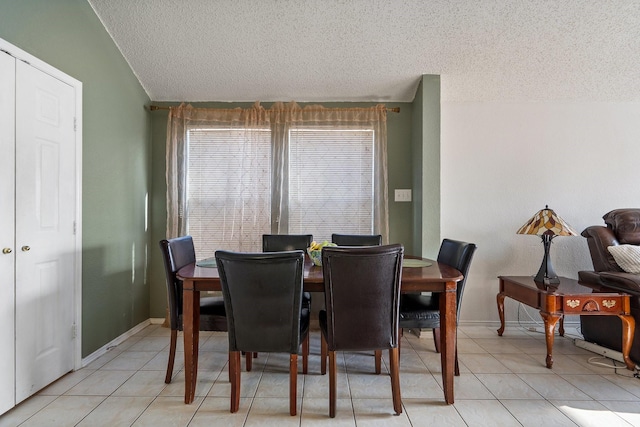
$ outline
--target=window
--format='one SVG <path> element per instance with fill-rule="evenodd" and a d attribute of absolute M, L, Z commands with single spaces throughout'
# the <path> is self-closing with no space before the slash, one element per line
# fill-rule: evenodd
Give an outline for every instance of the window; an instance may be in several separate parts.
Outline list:
<path fill-rule="evenodd" d="M 373 224 L 373 131 L 364 129 L 298 128 L 289 130 L 288 171 L 284 184 L 288 194 L 288 208 L 281 230 L 271 228 L 271 181 L 272 177 L 271 134 L 270 129 L 251 130 L 253 143 L 247 143 L 247 129 L 194 128 L 188 131 L 187 190 L 187 233 L 193 236 L 197 253 L 208 258 L 218 249 L 261 251 L 261 235 L 267 233 L 312 234 L 316 240 L 330 240 L 332 233 L 372 234 Z M 243 211 L 242 217 L 252 222 L 248 227 L 233 214 L 239 210 Z"/>
<path fill-rule="evenodd" d="M 313 234 L 316 240 L 329 240 L 332 233 L 381 234 L 384 242 L 388 242 L 388 210 L 386 152 L 386 108 L 382 105 L 365 108 L 325 108 L 321 106 L 309 106 L 302 108 L 294 103 L 276 103 L 267 111 L 258 102 L 249 108 L 218 109 L 198 108 L 183 104 L 170 109 L 167 133 L 167 237 L 192 234 L 198 258 L 211 257 L 217 249 L 244 251 L 261 251 L 261 234 Z"/>
<path fill-rule="evenodd" d="M 313 234 L 316 241 L 330 240 L 332 233 L 371 234 L 373 230 L 373 208 L 374 204 L 373 189 L 373 129 L 302 128 L 291 129 L 289 136 L 289 209 L 288 234 Z"/>
<path fill-rule="evenodd" d="M 254 143 L 246 144 L 248 129 L 211 129 L 196 128 L 188 130 L 187 191 L 187 212 L 185 216 L 188 234 L 193 236 L 197 255 L 205 257 L 212 257 L 216 249 L 227 249 L 253 251 L 261 247 L 261 234 L 270 232 L 270 188 L 271 160 L 270 131 L 267 129 L 251 130 Z M 254 222 L 250 227 L 237 220 L 235 213 L 239 210 L 243 211 L 243 216 Z M 261 233 L 255 233 L 256 227 Z"/>

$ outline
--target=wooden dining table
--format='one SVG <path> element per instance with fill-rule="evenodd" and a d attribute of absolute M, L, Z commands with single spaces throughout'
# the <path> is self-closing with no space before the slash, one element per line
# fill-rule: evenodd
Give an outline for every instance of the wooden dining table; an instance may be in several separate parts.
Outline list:
<path fill-rule="evenodd" d="M 454 404 L 454 375 L 456 336 L 457 309 L 456 302 L 457 283 L 464 277 L 459 271 L 450 266 L 429 259 L 405 256 L 405 266 L 414 263 L 415 267 L 403 266 L 401 282 L 401 292 L 406 293 L 427 292 L 442 293 L 443 297 L 439 298 L 441 338 L 441 364 L 444 399 L 447 404 Z M 194 402 L 197 379 L 199 336 L 200 291 L 220 291 L 221 287 L 217 268 L 199 266 L 194 262 L 180 269 L 176 276 L 183 281 L 183 325 L 185 372 L 185 404 Z M 324 292 L 324 288 L 322 267 L 316 266 L 305 255 L 304 290 L 310 292 Z M 410 263 L 406 260 L 415 260 Z"/>

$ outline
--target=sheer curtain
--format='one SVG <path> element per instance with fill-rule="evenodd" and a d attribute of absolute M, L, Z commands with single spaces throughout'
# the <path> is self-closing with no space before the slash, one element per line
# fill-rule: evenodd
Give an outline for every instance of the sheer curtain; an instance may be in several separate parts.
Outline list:
<path fill-rule="evenodd" d="M 295 102 L 284 104 L 278 101 L 270 109 L 274 147 L 281 162 L 274 167 L 274 201 L 272 205 L 272 227 L 274 232 L 283 234 L 312 232 L 318 241 L 330 238 L 329 228 L 338 233 L 369 234 L 382 234 L 384 243 L 388 242 L 388 200 L 386 106 L 382 105 L 368 108 L 328 108 L 318 105 L 301 107 Z M 312 131 L 316 138 L 324 133 L 369 131 L 372 141 L 372 153 L 364 153 L 358 158 L 354 158 L 355 151 L 345 154 L 332 165 L 325 161 L 325 166 L 319 170 L 310 165 L 306 174 L 302 173 L 297 178 L 286 175 L 294 169 L 291 162 L 294 140 L 299 143 L 310 142 L 311 138 L 305 138 L 300 135 L 304 130 Z M 349 174 L 350 170 L 358 167 L 355 163 L 368 155 L 372 158 L 372 183 L 371 206 L 364 206 L 356 201 L 339 207 L 331 214 L 331 206 L 314 206 L 312 200 L 307 208 L 301 200 L 294 212 L 301 229 L 295 229 L 296 222 L 291 204 L 296 202 L 294 181 L 298 181 L 302 187 L 296 194 L 317 194 L 322 191 L 340 196 L 339 181 L 331 182 L 330 178 L 359 179 L 358 173 Z M 313 221 L 326 220 L 332 217 L 336 219 L 344 217 L 340 212 L 340 208 L 363 211 L 373 217 L 371 225 L 364 228 L 350 221 L 352 228 L 335 228 L 334 224 L 329 223 L 312 225 Z M 321 143 L 328 144 L 333 140 L 327 136 Z M 354 138 L 347 138 L 346 141 L 354 142 Z M 309 156 L 309 152 L 305 151 L 303 156 Z M 343 197 L 353 197 L 350 193 Z M 316 201 L 323 200 L 319 196 Z"/>
<path fill-rule="evenodd" d="M 296 200 L 295 195 L 326 190 L 313 188 L 314 171 L 298 176 L 289 176 L 297 170 L 291 149 L 313 139 L 320 147 L 334 140 L 329 132 L 342 132 L 349 137 L 347 142 L 370 138 L 368 152 L 363 157 L 372 157 L 371 184 L 371 202 L 368 208 L 372 220 L 368 230 L 363 232 L 381 234 L 384 242 L 388 242 L 388 214 L 386 116 L 386 108 L 382 105 L 369 108 L 326 108 L 316 105 L 301 107 L 294 102 L 286 104 L 277 102 L 267 111 L 257 101 L 251 108 L 219 109 L 197 108 L 184 104 L 170 109 L 167 128 L 166 178 L 167 182 L 167 236 L 172 237 L 192 233 L 195 227 L 218 241 L 209 245 L 202 243 L 200 249 L 194 236 L 198 256 L 210 256 L 216 248 L 249 251 L 260 250 L 262 233 L 296 234 L 295 223 L 307 230 L 312 225 L 304 223 L 323 216 L 313 205 L 309 205 L 310 213 L 299 212 L 306 202 L 298 200 L 298 206 L 291 206 Z M 334 171 L 325 172 L 327 176 L 336 175 L 360 162 L 358 151 L 353 150 L 350 159 L 334 166 Z M 208 157 L 227 166 L 224 176 L 198 173 L 213 162 Z M 206 217 L 215 217 L 221 225 L 207 230 Z M 209 207 L 202 207 L 195 201 L 198 197 L 212 201 Z M 355 203 L 347 209 L 360 209 Z M 350 232 L 343 228 L 333 232 Z M 194 146 L 200 147 L 194 156 Z"/>
<path fill-rule="evenodd" d="M 167 237 L 173 237 L 193 233 L 197 254 L 214 255 L 202 252 L 209 245 L 196 237 L 193 229 L 199 229 L 215 238 L 217 247 L 226 247 L 241 250 L 253 250 L 253 245 L 247 241 L 247 236 L 259 236 L 268 231 L 268 211 L 266 221 L 264 209 L 268 180 L 259 175 L 263 170 L 265 159 L 265 146 L 268 153 L 270 144 L 268 137 L 269 117 L 264 108 L 257 103 L 252 108 L 214 109 L 195 108 L 184 104 L 170 109 L 167 130 L 166 178 L 167 182 Z M 223 159 L 228 168 L 206 168 L 215 155 Z M 209 224 L 221 222 L 223 226 L 212 230 Z M 197 144 L 203 146 L 195 157 L 193 147 Z"/>

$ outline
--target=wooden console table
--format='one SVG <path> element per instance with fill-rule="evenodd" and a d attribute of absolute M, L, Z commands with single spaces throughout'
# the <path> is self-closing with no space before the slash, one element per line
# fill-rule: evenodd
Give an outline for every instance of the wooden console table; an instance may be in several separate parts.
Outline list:
<path fill-rule="evenodd" d="M 630 314 L 630 295 L 622 293 L 591 293 L 592 289 L 579 284 L 577 280 L 561 277 L 559 285 L 552 286 L 534 282 L 533 277 L 527 276 L 499 276 L 500 284 L 500 291 L 497 295 L 497 304 L 501 325 L 497 332 L 501 337 L 505 329 L 504 308 L 504 298 L 508 297 L 539 310 L 544 323 L 547 349 L 546 364 L 547 368 L 552 368 L 553 361 L 552 354 L 555 326 L 560 319 L 560 327 L 559 332 L 562 337 L 564 333 L 562 318 L 565 314 L 580 315 L 609 315 L 618 316 L 622 321 L 622 354 L 627 368 L 631 370 L 635 369 L 635 364 L 629 357 L 635 326 L 635 320 Z"/>

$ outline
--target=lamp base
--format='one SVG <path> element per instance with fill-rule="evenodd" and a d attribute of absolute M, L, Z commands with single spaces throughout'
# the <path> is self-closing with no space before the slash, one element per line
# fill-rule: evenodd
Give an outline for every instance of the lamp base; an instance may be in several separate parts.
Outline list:
<path fill-rule="evenodd" d="M 542 235 L 541 237 L 543 242 L 544 250 L 544 257 L 542 263 L 538 272 L 534 278 L 534 282 L 546 285 L 559 285 L 560 281 L 558 277 L 553 268 L 550 257 L 550 246 L 551 240 L 556 236 Z"/>
<path fill-rule="evenodd" d="M 534 277 L 534 281 L 545 285 L 559 285 L 560 281 L 558 277 L 539 277 L 538 275 Z"/>

